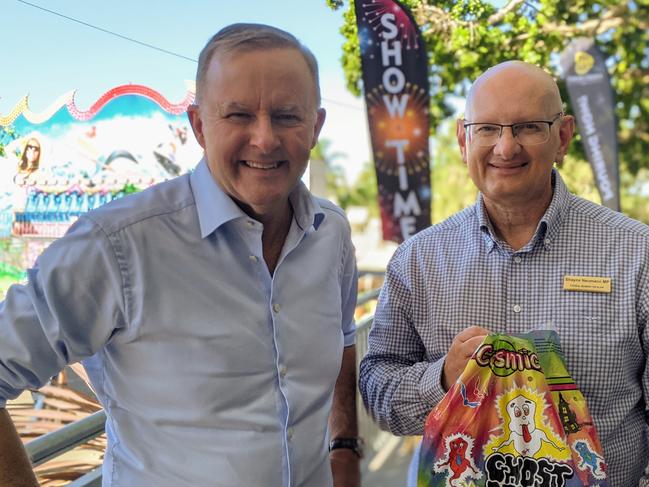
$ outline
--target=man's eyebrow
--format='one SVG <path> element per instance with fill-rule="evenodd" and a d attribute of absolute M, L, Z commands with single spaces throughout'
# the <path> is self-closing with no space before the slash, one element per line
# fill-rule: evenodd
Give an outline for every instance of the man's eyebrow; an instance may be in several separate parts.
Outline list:
<path fill-rule="evenodd" d="M 222 111 L 236 111 L 238 110 L 245 111 L 249 109 L 246 105 L 238 102 L 228 102 L 230 103 L 226 103 L 219 105 L 219 109 Z"/>
<path fill-rule="evenodd" d="M 285 105 L 280 105 L 276 107 L 275 107 L 273 111 L 278 112 L 293 112 L 300 111 L 301 109 L 300 105 L 296 104 L 287 104 Z"/>

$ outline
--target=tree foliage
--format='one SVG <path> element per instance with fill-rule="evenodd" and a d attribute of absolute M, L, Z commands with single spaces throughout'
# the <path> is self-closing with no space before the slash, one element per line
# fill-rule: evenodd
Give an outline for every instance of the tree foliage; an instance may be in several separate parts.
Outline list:
<path fill-rule="evenodd" d="M 433 0 L 400 0 L 411 11 L 422 32 L 429 56 L 431 132 L 435 132 L 442 121 L 454 113 L 451 101 L 454 96 L 465 97 L 470 82 L 491 66 L 507 60 L 518 59 L 540 65 L 555 75 L 566 102 L 565 85 L 559 77 L 558 56 L 575 37 L 594 37 L 607 62 L 616 98 L 616 112 L 619 123 L 620 158 L 623 166 L 635 175 L 642 168 L 649 168 L 649 87 L 649 0 L 594 1 L 590 0 L 510 0 L 501 7 L 494 6 L 493 2 L 480 0 L 443 1 Z M 362 75 L 353 0 L 349 0 L 344 15 L 344 24 L 340 30 L 347 40 L 343 47 L 342 63 L 350 92 L 360 95 Z M 584 158 L 582 145 L 578 136 L 570 154 L 579 159 Z M 333 8 L 345 8 L 345 2 L 338 0 L 325 0 Z"/>

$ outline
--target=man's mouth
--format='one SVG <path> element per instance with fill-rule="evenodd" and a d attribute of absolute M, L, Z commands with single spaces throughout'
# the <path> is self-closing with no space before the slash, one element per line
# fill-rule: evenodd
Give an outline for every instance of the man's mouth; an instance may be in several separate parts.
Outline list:
<path fill-rule="evenodd" d="M 513 164 L 504 165 L 494 164 L 489 164 L 493 167 L 497 169 L 504 169 L 506 170 L 511 169 L 515 169 L 524 167 L 529 163 L 525 162 L 521 162 L 523 163 Z"/>
<path fill-rule="evenodd" d="M 279 167 L 287 161 L 262 162 L 258 161 L 245 160 L 239 161 L 246 166 L 254 169 L 267 170 L 275 169 Z"/>

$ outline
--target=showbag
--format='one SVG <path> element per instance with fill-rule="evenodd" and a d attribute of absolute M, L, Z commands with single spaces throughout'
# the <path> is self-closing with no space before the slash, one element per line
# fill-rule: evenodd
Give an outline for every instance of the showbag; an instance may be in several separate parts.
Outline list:
<path fill-rule="evenodd" d="M 537 330 L 523 335 L 490 334 L 474 353 L 460 377 L 426 419 L 419 462 L 418 487 L 544 487 L 609 486 L 601 445 L 584 398 L 567 370 L 557 332 Z"/>

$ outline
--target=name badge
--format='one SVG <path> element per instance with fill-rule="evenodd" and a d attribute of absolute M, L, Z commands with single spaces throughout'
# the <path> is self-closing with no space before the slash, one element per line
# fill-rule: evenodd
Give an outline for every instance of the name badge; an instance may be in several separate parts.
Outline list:
<path fill-rule="evenodd" d="M 605 293 L 611 293 L 612 283 L 612 279 L 607 277 L 583 276 L 573 276 L 565 275 L 563 281 L 563 290 L 568 291 L 588 292 Z"/>

